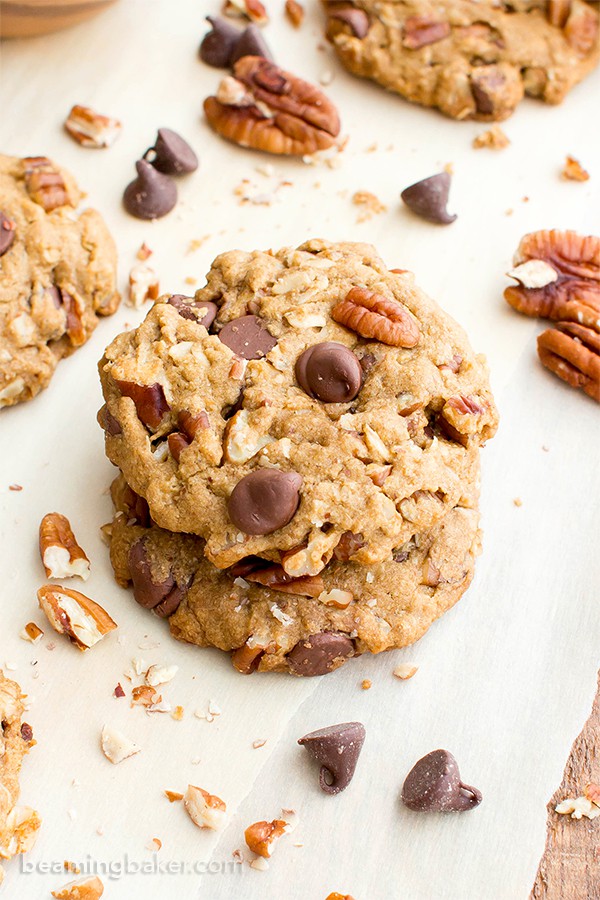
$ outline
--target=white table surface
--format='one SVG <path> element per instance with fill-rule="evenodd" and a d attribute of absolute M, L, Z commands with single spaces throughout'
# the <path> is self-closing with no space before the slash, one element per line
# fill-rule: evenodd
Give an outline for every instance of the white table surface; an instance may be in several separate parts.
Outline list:
<path fill-rule="evenodd" d="M 143 612 L 114 582 L 98 527 L 112 515 L 107 489 L 113 474 L 95 418 L 101 399 L 95 364 L 111 337 L 146 314 L 126 307 L 99 326 L 87 346 L 59 367 L 50 387 L 33 402 L 0 414 L 1 572 L 0 659 L 30 696 L 29 719 L 38 742 L 23 768 L 22 800 L 39 809 L 44 825 L 27 862 L 34 871 L 21 875 L 19 859 L 8 864 L 3 896 L 15 900 L 39 900 L 72 876 L 40 871 L 68 860 L 112 866 L 112 876 L 104 876 L 106 900 L 171 898 L 323 900 L 334 889 L 363 900 L 511 900 L 527 898 L 544 844 L 547 799 L 559 782 L 567 753 L 591 706 L 600 648 L 598 503 L 600 427 L 598 407 L 545 372 L 536 360 L 535 337 L 541 324 L 511 312 L 502 299 L 506 270 L 522 233 L 554 226 L 599 234 L 600 130 L 596 126 L 600 71 L 576 89 L 560 109 L 526 101 L 504 126 L 512 145 L 501 152 L 471 149 L 471 140 L 485 125 L 450 121 L 346 75 L 320 40 L 321 13 L 312 1 L 305 25 L 297 32 L 284 20 L 280 0 L 268 0 L 272 21 L 265 32 L 279 63 L 314 82 L 328 69 L 336 77 L 326 90 L 338 105 L 349 142 L 338 169 L 270 158 L 230 146 L 210 132 L 200 109 L 221 75 L 197 61 L 204 14 L 217 11 L 211 0 L 123 0 L 101 17 L 60 35 L 2 45 L 2 150 L 17 155 L 47 154 L 71 169 L 108 222 L 119 246 L 122 289 L 140 243 L 148 242 L 163 290 L 190 293 L 185 277 L 202 278 L 215 254 L 226 249 L 283 246 L 317 236 L 374 242 L 389 265 L 411 268 L 422 286 L 464 324 L 476 349 L 487 353 L 503 424 L 483 454 L 484 551 L 474 583 L 465 598 L 413 648 L 358 660 L 328 678 L 303 680 L 273 675 L 239 676 L 225 655 L 171 641 L 164 623 Z M 69 516 L 92 561 L 92 576 L 83 589 L 111 612 L 120 629 L 84 656 L 51 631 L 37 608 L 35 591 L 44 578 L 36 545 L 41 515 L 56 509 Z M 175 213 L 152 225 L 129 218 L 120 207 L 121 192 L 159 125 L 181 130 L 199 152 L 201 169 L 179 183 L 181 201 Z M 485 800 L 472 814 L 447 816 L 410 814 L 398 801 L 402 781 L 416 759 L 440 745 L 455 753 L 465 780 L 481 788 Z M 351 719 L 362 720 L 368 733 L 354 781 L 343 795 L 328 798 L 317 789 L 317 772 L 295 740 L 311 729 Z M 163 696 L 186 709 L 183 721 L 146 713 L 111 695 L 133 656 L 181 667 Z M 399 190 L 451 162 L 455 170 L 450 205 L 460 216 L 448 229 L 419 222 L 399 206 Z M 301 820 L 293 835 L 280 841 L 267 873 L 229 863 L 248 823 L 278 816 L 281 807 L 295 807 Z M 63 133 L 62 123 L 72 103 L 84 103 L 124 121 L 122 138 L 108 151 L 82 150 Z M 229 825 L 221 834 L 197 830 L 180 806 L 164 799 L 162 789 L 183 790 L 190 781 L 220 795 L 229 805 Z M 104 722 L 121 729 L 143 747 L 141 754 L 113 768 L 99 750 L 99 733 Z M 186 874 L 122 874 L 123 865 L 151 865 L 147 842 L 157 836 L 164 844 L 156 859 L 186 866 Z M 240 205 L 233 189 L 245 177 L 265 191 L 288 179 L 271 206 Z M 375 192 L 389 211 L 359 225 L 350 196 L 361 189 Z M 593 174 L 586 184 L 561 182 L 559 172 L 566 153 L 578 156 Z M 35 647 L 18 638 L 22 626 L 32 618 L 46 627 L 45 639 Z M 193 717 L 212 698 L 223 713 L 213 724 Z M 415 663 L 419 673 L 407 683 L 391 676 L 398 662 Z M 201 249 L 186 255 L 189 240 L 206 237 Z M 255 170 L 268 161 L 275 169 L 271 179 Z M 362 678 L 372 679 L 371 691 L 360 690 Z M 210 863 L 215 872 L 193 874 Z"/>

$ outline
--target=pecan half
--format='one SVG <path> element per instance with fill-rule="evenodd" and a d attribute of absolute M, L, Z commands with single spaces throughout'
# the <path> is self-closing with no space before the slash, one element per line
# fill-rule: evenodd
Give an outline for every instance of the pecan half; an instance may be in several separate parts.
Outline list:
<path fill-rule="evenodd" d="M 505 300 L 516 310 L 530 316 L 536 316 L 561 321 L 571 321 L 600 330 L 600 238 L 593 236 L 584 237 L 573 231 L 545 230 L 528 234 L 521 241 L 514 258 L 515 267 L 508 274 L 521 282 L 518 286 L 509 286 L 504 293 Z M 538 263 L 534 272 L 531 261 Z"/>
<path fill-rule="evenodd" d="M 429 17 L 415 16 L 411 16 L 404 21 L 402 43 L 405 48 L 412 49 L 417 49 L 435 43 L 444 39 L 450 35 L 451 31 L 450 24 L 445 21 L 437 21 Z"/>
<path fill-rule="evenodd" d="M 544 331 L 538 338 L 538 354 L 543 365 L 571 386 L 582 390 L 593 399 L 600 403 L 600 333 L 590 328 L 571 322 L 561 322 L 555 327 Z"/>
<path fill-rule="evenodd" d="M 66 578 L 77 576 L 84 580 L 88 579 L 90 572 L 90 563 L 86 554 L 78 544 L 68 519 L 59 513 L 53 512 L 45 515 L 41 521 L 39 529 L 39 544 L 42 561 L 48 578 Z"/>
<path fill-rule="evenodd" d="M 30 157 L 23 160 L 25 171 L 25 187 L 32 200 L 42 206 L 48 212 L 65 205 L 72 205 L 65 182 L 61 174 L 49 159 L 44 157 Z"/>
<path fill-rule="evenodd" d="M 334 320 L 368 339 L 374 339 L 386 344 L 399 347 L 412 348 L 419 342 L 420 330 L 418 324 L 406 308 L 399 302 L 362 287 L 352 287 L 344 300 L 340 301 L 332 308 L 331 315 Z"/>
<path fill-rule="evenodd" d="M 234 78 L 228 77 L 221 82 L 217 96 L 209 96 L 204 103 L 205 115 L 211 127 L 220 135 L 238 145 L 276 154 L 302 156 L 333 147 L 340 130 L 339 116 L 336 109 L 320 89 L 283 70 L 265 58 L 248 56 L 238 60 L 234 68 Z"/>
<path fill-rule="evenodd" d="M 287 574 L 282 566 L 276 564 L 263 568 L 257 569 L 248 573 L 244 577 L 246 581 L 256 583 L 276 591 L 310 597 L 317 597 L 324 589 L 324 584 L 321 576 L 303 576 L 296 578 Z"/>

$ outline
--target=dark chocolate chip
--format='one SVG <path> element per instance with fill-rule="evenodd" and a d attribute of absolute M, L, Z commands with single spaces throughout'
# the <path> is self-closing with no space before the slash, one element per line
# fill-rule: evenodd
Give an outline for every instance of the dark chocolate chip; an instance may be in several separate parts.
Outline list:
<path fill-rule="evenodd" d="M 169 128 L 160 128 L 157 133 L 157 137 L 154 146 L 144 153 L 144 159 L 152 164 L 152 166 L 160 172 L 167 175 L 179 175 L 194 172 L 198 167 L 198 158 L 191 146 L 178 134 Z"/>
<path fill-rule="evenodd" d="M 299 739 L 298 743 L 306 747 L 308 751 L 321 765 L 319 783 L 322 790 L 329 794 L 336 794 L 344 790 L 352 780 L 365 737 L 365 728 L 360 722 L 350 722 L 324 728 L 310 733 Z"/>
<path fill-rule="evenodd" d="M 0 211 L 0 257 L 4 255 L 12 244 L 15 236 L 15 230 L 16 226 L 14 221 L 7 217 L 4 213 Z"/>
<path fill-rule="evenodd" d="M 233 50 L 230 65 L 232 66 L 241 58 L 247 56 L 252 56 L 261 57 L 273 62 L 273 56 L 265 41 L 259 28 L 255 25 L 251 23 L 244 31 L 239 38 Z"/>
<path fill-rule="evenodd" d="M 150 385 L 139 385 L 133 382 L 116 380 L 117 385 L 122 395 L 131 398 L 135 405 L 138 417 L 145 425 L 154 430 L 158 429 L 164 416 L 170 409 L 165 397 L 163 388 L 158 382 Z"/>
<path fill-rule="evenodd" d="M 98 414 L 98 421 L 101 426 L 109 435 L 114 436 L 121 434 L 122 430 L 120 424 L 116 418 L 111 414 L 106 405 L 104 405 L 100 410 Z"/>
<path fill-rule="evenodd" d="M 415 183 L 402 191 L 401 197 L 405 204 L 417 215 L 429 221 L 439 224 L 449 224 L 456 220 L 457 216 L 449 214 L 446 208 L 448 200 L 451 178 L 449 172 L 442 172 Z"/>
<path fill-rule="evenodd" d="M 360 39 L 364 38 L 368 33 L 370 25 L 368 15 L 363 9 L 348 7 L 346 8 L 334 9 L 329 12 L 329 18 L 339 21 L 350 28 L 354 36 Z"/>
<path fill-rule="evenodd" d="M 177 188 L 172 179 L 158 171 L 155 167 L 145 160 L 140 160 L 135 164 L 138 174 L 137 178 L 128 185 L 123 196 L 124 205 L 127 211 L 136 218 L 149 220 L 163 217 L 173 209 L 177 201 Z"/>
<path fill-rule="evenodd" d="M 354 353 L 343 345 L 335 342 L 323 342 L 309 347 L 298 357 L 295 367 L 296 378 L 302 389 L 310 396 L 327 403 L 341 403 L 350 401 L 356 397 L 362 386 L 362 371 L 360 362 Z"/>
<path fill-rule="evenodd" d="M 183 295 L 173 295 L 168 299 L 167 303 L 175 307 L 181 316 L 186 319 L 196 321 L 208 330 L 217 315 L 218 309 L 217 305 L 211 301 L 196 301 L 194 298 Z"/>
<path fill-rule="evenodd" d="M 27 723 L 23 722 L 20 729 L 21 737 L 25 742 L 30 743 L 33 739 L 33 730 L 31 726 Z"/>
<path fill-rule="evenodd" d="M 211 24 L 211 30 L 204 35 L 199 48 L 200 59 L 209 66 L 226 69 L 232 66 L 232 58 L 234 49 L 241 37 L 241 32 L 227 21 L 221 18 L 206 16 L 207 21 Z"/>
<path fill-rule="evenodd" d="M 254 535 L 267 535 L 285 526 L 295 516 L 300 500 L 300 488 L 303 478 L 295 472 L 283 472 L 277 469 L 260 468 L 243 477 L 234 488 L 227 502 L 227 507 L 230 519 L 243 533 Z"/>
<path fill-rule="evenodd" d="M 402 802 L 411 809 L 418 811 L 463 811 L 475 808 L 482 801 L 482 795 L 478 790 L 461 782 L 457 762 L 451 753 L 442 749 L 431 752 L 417 762 L 407 776 L 402 789 Z"/>
<path fill-rule="evenodd" d="M 237 356 L 250 360 L 263 358 L 277 343 L 277 339 L 270 334 L 259 317 L 252 315 L 246 315 L 233 320 L 224 325 L 218 335 L 221 341 L 233 351 Z"/>
<path fill-rule="evenodd" d="M 326 674 L 337 667 L 336 663 L 340 663 L 355 655 L 354 643 L 347 635 L 337 632 L 321 632 L 301 641 L 286 655 L 290 668 L 294 674 L 302 676 L 317 676 Z"/>
<path fill-rule="evenodd" d="M 172 574 L 158 584 L 153 580 L 151 567 L 146 546 L 145 538 L 140 538 L 130 549 L 128 561 L 134 596 L 139 605 L 147 609 L 153 609 L 160 617 L 166 617 L 175 612 L 187 593 L 187 586 L 181 586 L 177 584 Z"/>

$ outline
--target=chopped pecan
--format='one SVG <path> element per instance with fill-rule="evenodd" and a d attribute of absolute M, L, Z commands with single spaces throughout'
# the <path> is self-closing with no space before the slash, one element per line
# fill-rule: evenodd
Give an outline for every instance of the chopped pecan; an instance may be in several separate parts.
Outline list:
<path fill-rule="evenodd" d="M 584 237 L 573 231 L 550 230 L 534 232 L 525 236 L 521 241 L 514 258 L 515 267 L 509 274 L 521 282 L 518 286 L 509 286 L 504 293 L 504 297 L 511 306 L 523 314 L 561 321 L 573 321 L 600 331 L 600 238 L 593 236 Z M 537 263 L 535 281 L 531 279 L 531 260 Z"/>
<path fill-rule="evenodd" d="M 44 157 L 30 157 L 23 160 L 25 171 L 25 187 L 32 200 L 40 205 L 48 212 L 65 205 L 72 205 L 64 179 L 59 171 L 50 160 Z"/>
<path fill-rule="evenodd" d="M 451 32 L 450 24 L 445 21 L 437 21 L 429 17 L 415 16 L 411 16 L 404 21 L 402 43 L 405 48 L 412 49 L 418 49 L 424 46 L 435 43 L 448 37 Z"/>
<path fill-rule="evenodd" d="M 367 339 L 374 339 L 386 344 L 399 347 L 412 348 L 418 343 L 420 335 L 418 323 L 401 303 L 363 287 L 353 287 L 346 296 L 333 307 L 331 314 L 333 319 Z"/>
<path fill-rule="evenodd" d="M 85 147 L 98 149 L 110 147 L 119 135 L 122 127 L 120 122 L 116 119 L 99 114 L 90 108 L 75 104 L 70 111 L 65 123 L 65 129 L 79 144 Z"/>
<path fill-rule="evenodd" d="M 141 308 L 146 301 L 158 299 L 159 293 L 159 279 L 155 272 L 151 267 L 141 264 L 137 264 L 131 270 L 129 274 L 129 301 L 130 305 L 137 309 Z"/>
<path fill-rule="evenodd" d="M 339 561 L 347 561 L 360 549 L 364 546 L 365 542 L 362 534 L 357 534 L 350 531 L 346 531 L 341 536 L 338 543 L 333 552 L 335 559 Z M 386 466 L 387 474 L 391 471 L 391 466 Z M 384 477 L 380 484 L 383 483 Z"/>
<path fill-rule="evenodd" d="M 600 403 L 600 333 L 590 328 L 571 322 L 561 322 L 554 328 L 548 329 L 538 337 L 538 354 L 543 365 L 572 387 L 581 389 L 593 399 Z"/>
<path fill-rule="evenodd" d="M 571 0 L 548 0 L 547 13 L 547 17 L 550 24 L 560 28 L 563 28 L 566 23 L 571 11 Z"/>
<path fill-rule="evenodd" d="M 231 658 L 234 667 L 243 674 L 250 674 L 255 671 L 259 664 L 261 658 L 265 651 L 265 648 L 260 646 L 249 646 L 247 641 L 243 646 L 233 651 Z"/>
<path fill-rule="evenodd" d="M 576 158 L 570 155 L 567 155 L 563 169 L 560 176 L 565 180 L 569 180 L 583 182 L 589 180 L 590 175 Z"/>
<path fill-rule="evenodd" d="M 482 419 L 488 411 L 487 402 L 478 397 L 458 395 L 448 399 L 445 403 L 439 418 L 439 423 L 442 430 L 449 438 L 465 446 L 469 443 L 469 439 L 482 431 Z"/>
<path fill-rule="evenodd" d="M 266 858 L 270 858 L 272 854 L 274 842 L 285 834 L 287 830 L 287 822 L 284 820 L 274 820 L 271 822 L 261 821 L 253 824 L 246 829 L 244 834 L 246 843 L 250 850 L 260 856 Z"/>
<path fill-rule="evenodd" d="M 226 815 L 226 803 L 217 796 L 213 795 L 201 788 L 190 784 L 187 789 L 183 799 L 185 809 L 192 820 L 198 827 L 219 830 L 224 827 Z"/>
<path fill-rule="evenodd" d="M 108 633 L 118 627 L 102 606 L 77 591 L 56 585 L 47 584 L 41 587 L 37 592 L 39 604 L 52 626 L 58 633 L 66 635 L 73 644 L 83 651 L 92 647 Z"/>
<path fill-rule="evenodd" d="M 285 13 L 290 22 L 295 28 L 299 28 L 301 26 L 304 19 L 305 13 L 304 6 L 296 0 L 286 0 L 285 5 Z"/>
<path fill-rule="evenodd" d="M 42 561 L 48 578 L 66 578 L 77 576 L 84 580 L 88 579 L 90 572 L 90 565 L 88 557 L 78 544 L 68 519 L 59 513 L 53 512 L 45 515 L 41 521 L 39 529 L 39 544 Z"/>
<path fill-rule="evenodd" d="M 80 346 L 86 341 L 87 337 L 86 332 L 83 326 L 81 315 L 76 298 L 66 290 L 61 288 L 60 291 L 61 302 L 66 314 L 66 331 L 72 345 L 76 347 Z"/>
<path fill-rule="evenodd" d="M 332 147 L 339 133 L 340 125 L 337 110 L 320 89 L 279 68 L 265 58 L 246 56 L 237 61 L 234 68 L 234 78 L 223 79 L 217 95 L 208 97 L 204 104 L 205 115 L 212 128 L 223 137 L 239 145 L 277 154 L 302 156 Z"/>
<path fill-rule="evenodd" d="M 150 385 L 139 385 L 133 382 L 122 380 L 115 381 L 122 395 L 133 400 L 138 417 L 143 424 L 154 430 L 158 429 L 165 415 L 170 409 L 166 400 L 162 384 L 154 383 Z"/>
<path fill-rule="evenodd" d="M 191 442 L 187 436 L 180 432 L 174 432 L 169 435 L 167 439 L 169 450 L 176 462 L 179 462 L 181 453 L 190 446 Z"/>
<path fill-rule="evenodd" d="M 223 7 L 223 14 L 230 17 L 239 18 L 245 18 L 258 25 L 264 25 L 268 23 L 269 19 L 266 9 L 260 0 L 225 0 Z"/>
<path fill-rule="evenodd" d="M 256 583 L 276 591 L 310 597 L 317 597 L 324 589 L 324 583 L 320 575 L 310 576 L 292 577 L 286 573 L 282 566 L 275 564 L 249 572 L 244 577 L 246 581 Z"/>

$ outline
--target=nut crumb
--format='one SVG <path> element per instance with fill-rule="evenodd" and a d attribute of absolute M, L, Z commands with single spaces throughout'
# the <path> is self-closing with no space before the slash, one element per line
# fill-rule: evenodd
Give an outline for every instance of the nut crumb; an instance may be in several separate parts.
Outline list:
<path fill-rule="evenodd" d="M 484 148 L 497 150 L 505 148 L 510 145 L 510 141 L 500 126 L 494 124 L 491 128 L 481 133 L 474 138 L 472 143 L 473 147 L 477 149 Z"/>
<path fill-rule="evenodd" d="M 571 818 L 579 820 L 584 816 L 589 819 L 594 819 L 600 816 L 600 806 L 585 795 L 577 798 L 567 798 L 555 806 L 555 810 L 558 814 L 565 815 L 570 815 Z"/>
<path fill-rule="evenodd" d="M 117 683 L 117 684 L 113 692 L 113 695 L 117 698 L 121 698 L 125 697 L 125 692 L 122 687 L 120 683 Z"/>
<path fill-rule="evenodd" d="M 66 860 L 63 863 L 63 867 L 64 871 L 69 872 L 75 874 L 80 874 L 81 870 L 79 866 L 76 863 Z"/>
<path fill-rule="evenodd" d="M 103 881 L 97 876 L 88 876 L 88 877 L 70 882 L 57 891 L 52 891 L 52 896 L 58 900 L 98 900 L 103 895 L 104 889 Z"/>
<path fill-rule="evenodd" d="M 148 259 L 153 253 L 153 252 L 144 241 L 137 252 L 136 256 L 138 260 L 144 261 Z"/>
<path fill-rule="evenodd" d="M 513 504 L 517 507 L 521 507 L 523 504 L 523 502 L 521 498 L 519 497 L 517 497 L 513 499 Z"/>
<path fill-rule="evenodd" d="M 402 680 L 407 680 L 411 678 L 415 675 L 418 670 L 418 667 L 407 664 L 400 664 L 394 668 L 393 673 L 394 676 Z"/>
<path fill-rule="evenodd" d="M 182 800 L 184 795 L 181 793 L 168 790 L 164 790 L 164 793 L 170 803 L 176 802 Z"/>
<path fill-rule="evenodd" d="M 562 179 L 566 180 L 582 182 L 589 180 L 590 176 L 577 159 L 569 155 L 567 155 L 561 174 Z"/>
<path fill-rule="evenodd" d="M 375 215 L 385 212 L 387 208 L 379 199 L 376 195 L 367 191 L 356 191 L 352 197 L 352 203 L 360 208 L 360 211 L 356 221 L 360 223 L 368 221 Z"/>
<path fill-rule="evenodd" d="M 255 750 L 256 749 L 263 747 L 266 743 L 266 739 L 258 739 L 254 741 L 253 740 L 252 746 Z"/>
<path fill-rule="evenodd" d="M 9 486 L 9 491 L 18 492 L 23 490 L 23 486 L 15 483 L 14 483 L 10 485 Z"/>
<path fill-rule="evenodd" d="M 179 705 L 172 710 L 171 717 L 176 721 L 181 721 L 184 716 L 184 707 Z"/>
<path fill-rule="evenodd" d="M 285 14 L 289 21 L 295 28 L 299 28 L 301 26 L 304 19 L 305 13 L 304 6 L 296 0 L 286 0 L 285 5 Z"/>
<path fill-rule="evenodd" d="M 122 733 L 105 725 L 102 730 L 101 737 L 101 749 L 108 760 L 115 765 L 140 752 L 141 748 L 128 738 Z"/>
<path fill-rule="evenodd" d="M 188 785 L 184 798 L 184 806 L 192 821 L 200 828 L 207 828 L 213 830 L 221 830 L 225 824 L 226 814 L 226 803 L 218 797 L 209 793 L 201 788 L 193 785 Z"/>
<path fill-rule="evenodd" d="M 369 690 L 372 686 L 372 681 L 368 679 L 364 679 L 361 683 L 361 688 L 364 690 Z"/>
<path fill-rule="evenodd" d="M 205 235 L 200 238 L 191 239 L 188 244 L 186 255 L 189 255 L 195 252 L 202 247 L 205 242 L 210 239 L 210 235 Z"/>
<path fill-rule="evenodd" d="M 38 643 L 40 641 L 44 634 L 43 630 L 34 622 L 28 622 L 20 633 L 20 638 L 34 644 Z"/>
<path fill-rule="evenodd" d="M 152 852 L 158 852 L 162 847 L 162 841 L 158 838 L 155 837 L 150 840 L 146 846 L 146 849 Z"/>
<path fill-rule="evenodd" d="M 128 299 L 129 305 L 137 309 L 141 308 L 146 301 L 158 299 L 159 293 L 159 282 L 158 277 L 153 269 L 148 266 L 139 264 L 133 267 L 130 272 L 129 277 L 129 288 Z"/>

